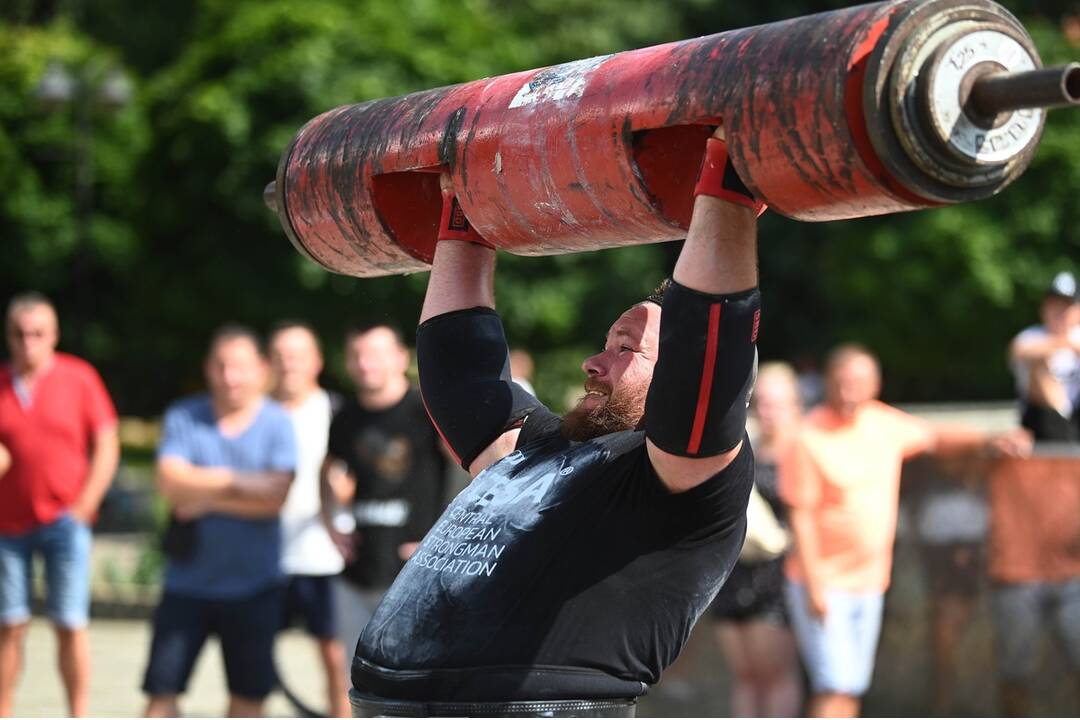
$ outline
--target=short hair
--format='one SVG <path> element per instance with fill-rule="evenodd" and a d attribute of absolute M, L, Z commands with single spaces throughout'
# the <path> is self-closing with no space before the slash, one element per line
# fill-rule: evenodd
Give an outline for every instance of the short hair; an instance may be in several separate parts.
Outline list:
<path fill-rule="evenodd" d="M 852 358 L 861 356 L 869 359 L 874 365 L 880 376 L 881 370 L 880 363 L 876 355 L 867 347 L 859 343 L 851 342 L 838 345 L 827 356 L 825 368 L 826 375 L 831 374 L 838 366 Z"/>
<path fill-rule="evenodd" d="M 57 313 L 55 307 L 49 298 L 40 292 L 34 291 L 30 291 L 18 294 L 11 298 L 7 306 L 6 317 L 7 322 L 10 322 L 16 314 L 33 307 L 44 306 L 53 311 L 54 317 Z"/>
<path fill-rule="evenodd" d="M 251 343 L 260 357 L 265 357 L 264 345 L 261 338 L 251 327 L 238 323 L 227 323 L 218 327 L 211 336 L 208 346 L 208 355 L 212 354 L 220 344 L 234 340 L 246 340 Z"/>
<path fill-rule="evenodd" d="M 318 351 L 322 352 L 320 337 L 311 324 L 304 321 L 295 319 L 285 319 L 275 323 L 271 328 L 267 338 L 267 345 L 269 346 L 279 334 L 289 330 L 298 329 L 307 332 L 312 338 Z"/>
<path fill-rule="evenodd" d="M 346 343 L 350 342 L 357 337 L 368 333 L 378 329 L 387 329 L 392 335 L 397 345 L 402 349 L 409 349 L 402 331 L 395 326 L 385 322 L 373 321 L 375 322 L 364 322 L 353 325 L 346 332 L 345 337 Z"/>

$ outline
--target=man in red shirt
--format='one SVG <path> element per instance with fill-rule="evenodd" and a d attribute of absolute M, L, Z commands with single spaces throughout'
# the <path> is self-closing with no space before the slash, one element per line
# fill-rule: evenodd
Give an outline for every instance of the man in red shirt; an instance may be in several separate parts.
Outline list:
<path fill-rule="evenodd" d="M 84 360 L 56 351 L 58 324 L 55 309 L 44 296 L 32 293 L 14 297 L 8 307 L 5 326 L 11 365 L 0 367 L 0 716 L 11 716 L 15 683 L 22 664 L 23 640 L 30 618 L 31 556 L 40 552 L 45 562 L 47 593 L 46 609 L 57 630 L 59 663 L 72 717 L 86 715 L 89 684 L 89 648 L 87 632 L 90 577 L 90 524 L 115 473 L 119 457 L 116 411 L 98 373 Z"/>

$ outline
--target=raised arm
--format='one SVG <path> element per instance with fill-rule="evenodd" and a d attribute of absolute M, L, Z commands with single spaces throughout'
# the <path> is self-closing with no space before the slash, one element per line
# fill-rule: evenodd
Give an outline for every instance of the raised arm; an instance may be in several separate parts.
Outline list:
<path fill-rule="evenodd" d="M 444 240 L 437 244 L 420 321 L 422 323 L 436 316 L 455 311 L 478 307 L 495 308 L 494 288 L 495 251 L 487 247 L 466 241 Z"/>
<path fill-rule="evenodd" d="M 746 406 L 756 364 L 756 340 L 759 311 L 756 236 L 756 219 L 763 206 L 753 198 L 728 163 L 721 130 L 710 141 L 698 185 L 689 233 L 674 270 L 672 287 L 665 294 L 661 320 L 660 351 L 646 405 L 645 418 L 648 454 L 658 476 L 674 492 L 689 490 L 727 467 L 740 451 L 745 428 Z"/>
<path fill-rule="evenodd" d="M 1010 343 L 1008 356 L 1012 362 L 1029 362 L 1045 360 L 1057 352 L 1063 350 L 1069 350 L 1080 353 L 1080 347 L 1069 334 L 1028 335 L 1021 334 Z"/>
<path fill-rule="evenodd" d="M 449 176 L 443 173 L 440 178 L 444 207 L 440 228 L 440 238 L 437 243 L 420 320 L 421 324 L 438 315 L 478 307 L 495 308 L 494 286 L 495 250 L 481 240 L 479 235 L 469 225 L 456 200 Z"/>
<path fill-rule="evenodd" d="M 536 401 L 511 382 L 507 345 L 499 318 L 495 313 L 494 283 L 495 251 L 468 223 L 454 197 L 449 177 L 442 175 L 444 211 L 417 335 L 417 356 L 421 389 L 430 418 L 460 463 L 472 476 L 513 451 L 520 430 L 513 426 L 532 410 Z"/>

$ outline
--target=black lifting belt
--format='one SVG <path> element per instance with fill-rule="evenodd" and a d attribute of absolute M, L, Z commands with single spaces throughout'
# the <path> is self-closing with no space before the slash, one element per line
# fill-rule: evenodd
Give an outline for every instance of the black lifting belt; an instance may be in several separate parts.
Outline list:
<path fill-rule="evenodd" d="M 540 406 L 539 401 L 511 380 L 507 343 L 500 318 L 492 308 L 478 307 L 446 313 L 432 318 L 419 325 L 416 335 L 418 368 L 422 397 L 431 420 L 465 470 L 487 446 Z"/>
<path fill-rule="evenodd" d="M 671 454 L 688 457 L 706 457 L 718 455 L 733 449 L 744 437 L 748 403 L 756 370 L 756 344 L 760 315 L 760 294 L 757 288 L 729 295 L 716 295 L 699 292 L 671 282 L 663 297 L 658 358 L 646 401 L 645 434 L 657 447 Z"/>

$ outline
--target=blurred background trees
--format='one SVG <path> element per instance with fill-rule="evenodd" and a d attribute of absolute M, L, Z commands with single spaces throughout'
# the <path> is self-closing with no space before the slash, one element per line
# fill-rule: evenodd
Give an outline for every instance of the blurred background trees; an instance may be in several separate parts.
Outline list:
<path fill-rule="evenodd" d="M 157 414 L 171 398 L 201 386 L 200 363 L 208 333 L 227 319 L 264 329 L 284 317 L 310 320 L 326 339 L 331 379 L 341 385 L 340 352 L 342 330 L 359 321 L 385 319 L 409 330 L 418 315 L 426 275 L 362 280 L 333 276 L 306 262 L 293 250 L 260 198 L 284 147 L 304 121 L 334 106 L 741 27 L 850 4 L 796 0 L 722 3 L 706 0 L 193 0 L 148 3 L 132 0 L 6 0 L 0 17 L 0 297 L 34 288 L 52 296 L 61 311 L 64 348 L 86 355 L 100 367 L 124 414 Z M 817 357 L 838 340 L 860 340 L 882 354 L 888 399 L 899 401 L 1002 398 L 1012 393 L 1003 355 L 1010 336 L 1036 318 L 1038 300 L 1054 272 L 1080 266 L 1080 112 L 1052 112 L 1038 156 L 1022 180 L 991 201 L 930 212 L 830 224 L 804 224 L 769 215 L 761 223 L 762 283 L 766 301 L 761 347 L 763 358 Z M 500 257 L 499 300 L 512 343 L 534 352 L 541 396 L 559 408 L 580 380 L 579 362 L 596 348 L 613 317 L 652 288 L 670 270 L 671 248 L 647 246 L 542 259 Z M 1080 55 L 1080 7 L 1071 2 L 1006 2 L 1025 23 L 1048 65 Z M 69 101 L 49 101 L 41 81 L 59 67 L 74 85 Z M 104 97 L 119 75 L 131 85 L 122 103 Z"/>

